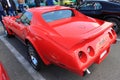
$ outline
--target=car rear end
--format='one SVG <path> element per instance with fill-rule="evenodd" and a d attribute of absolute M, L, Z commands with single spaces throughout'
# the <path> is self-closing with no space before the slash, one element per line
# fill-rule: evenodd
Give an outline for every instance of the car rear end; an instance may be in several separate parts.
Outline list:
<path fill-rule="evenodd" d="M 93 31 L 91 31 L 83 35 L 84 39 L 85 39 L 83 43 L 80 44 L 83 45 L 83 46 L 79 48 L 75 51 L 75 56 L 76 54 L 78 64 L 78 68 L 75 68 L 77 69 L 73 71 L 75 71 L 79 74 L 83 76 L 87 71 L 89 73 L 88 69 L 91 65 L 95 63 L 100 64 L 106 57 L 109 53 L 110 52 L 110 48 L 111 44 L 115 43 L 116 41 L 116 36 L 117 38 L 115 31 L 109 26 L 112 26 L 112 24 L 107 22 L 105 23 L 97 29 Z M 88 36 L 90 35 L 92 34 L 92 36 Z M 106 26 L 108 27 L 105 27 Z"/>
<path fill-rule="evenodd" d="M 59 62 L 60 66 L 61 66 L 82 76 L 84 75 L 86 71 L 89 72 L 88 68 L 93 64 L 96 63 L 98 64 L 102 62 L 106 57 L 109 53 L 111 44 L 115 43 L 116 41 L 116 37 L 117 37 L 115 32 L 112 28 L 113 24 L 112 23 L 96 19 L 91 18 L 77 12 L 73 10 L 71 12 L 71 9 L 64 9 L 60 10 L 55 10 L 57 11 L 45 13 L 42 16 L 47 23 L 51 29 L 51 33 L 47 36 L 58 46 L 55 49 L 60 53 L 59 56 L 60 58 Z M 61 58 L 60 54 L 61 54 L 63 58 Z M 57 9 L 60 7 L 58 5 Z M 74 11 L 75 13 L 72 12 Z M 63 15 L 66 14 L 68 15 Z M 64 54 L 64 58 L 63 56 Z M 58 15 L 60 16 L 57 16 Z"/>

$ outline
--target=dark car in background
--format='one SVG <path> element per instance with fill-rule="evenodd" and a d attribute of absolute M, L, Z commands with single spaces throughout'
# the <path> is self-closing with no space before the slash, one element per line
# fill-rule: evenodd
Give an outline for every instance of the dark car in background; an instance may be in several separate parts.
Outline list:
<path fill-rule="evenodd" d="M 114 27 L 113 27 L 116 32 L 118 33 L 120 30 L 120 2 L 116 0 L 87 0 L 85 1 L 80 5 L 77 7 L 77 10 L 83 13 L 84 14 L 92 17 L 101 19 L 109 21 L 114 23 Z"/>

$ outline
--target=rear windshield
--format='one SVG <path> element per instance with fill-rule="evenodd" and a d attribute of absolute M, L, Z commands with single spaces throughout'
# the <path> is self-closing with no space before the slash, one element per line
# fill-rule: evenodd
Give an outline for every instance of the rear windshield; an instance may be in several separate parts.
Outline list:
<path fill-rule="evenodd" d="M 42 14 L 43 19 L 47 22 L 51 22 L 57 20 L 64 19 L 65 18 L 69 18 L 73 16 L 75 14 L 71 11 L 73 10 L 59 10 L 55 11 L 49 12 Z"/>

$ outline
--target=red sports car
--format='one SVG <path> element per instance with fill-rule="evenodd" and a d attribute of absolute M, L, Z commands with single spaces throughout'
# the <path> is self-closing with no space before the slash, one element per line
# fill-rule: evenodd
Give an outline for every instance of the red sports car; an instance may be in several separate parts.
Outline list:
<path fill-rule="evenodd" d="M 9 36 L 15 35 L 18 37 L 27 45 L 28 49 L 28 58 L 33 67 L 37 70 L 40 70 L 41 67 L 43 67 L 43 63 L 47 65 L 51 64 L 55 64 L 62 67 L 79 74 L 82 76 L 86 71 L 89 72 L 88 68 L 93 64 L 102 62 L 108 54 L 109 53 L 111 44 L 115 43 L 116 41 L 116 34 L 114 30 L 112 28 L 113 24 L 112 23 L 96 19 L 86 16 L 80 13 L 76 10 L 68 7 L 58 6 L 52 6 L 50 7 L 43 7 L 33 8 L 29 9 L 19 17 L 20 16 L 13 17 L 7 16 L 9 17 L 4 17 L 3 20 L 6 30 L 7 36 L 11 37 Z"/>
<path fill-rule="evenodd" d="M 0 64 L 0 80 L 10 80 L 3 67 L 1 63 Z"/>

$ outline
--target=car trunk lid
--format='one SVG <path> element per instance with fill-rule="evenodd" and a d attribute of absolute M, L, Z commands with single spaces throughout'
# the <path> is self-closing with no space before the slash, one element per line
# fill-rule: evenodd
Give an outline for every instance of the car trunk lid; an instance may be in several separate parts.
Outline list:
<path fill-rule="evenodd" d="M 52 37 L 51 37 L 55 42 L 60 44 L 62 46 L 69 49 L 74 46 L 74 45 L 79 44 L 88 39 L 92 39 L 91 38 L 93 39 L 100 35 L 107 29 L 110 27 L 112 27 L 113 24 L 108 22 L 103 21 L 91 18 L 92 19 L 83 19 L 82 21 L 77 19 L 78 20 L 74 19 L 70 20 L 57 21 L 53 23 L 49 23 L 49 24 L 58 35 L 56 36 L 57 35 L 52 35 Z"/>

